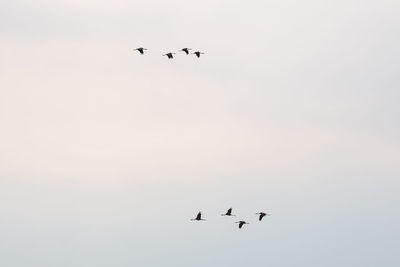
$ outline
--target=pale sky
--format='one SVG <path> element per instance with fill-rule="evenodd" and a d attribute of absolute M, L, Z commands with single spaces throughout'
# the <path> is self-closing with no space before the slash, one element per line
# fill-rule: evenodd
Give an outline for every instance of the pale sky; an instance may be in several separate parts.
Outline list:
<path fill-rule="evenodd" d="M 400 123 L 400 75 L 400 2 L 360 0 L 202 1 L 154 1 L 2 0 L 0 7 L 0 267 L 126 267 L 130 266 L 197 267 L 203 266 L 346 267 L 400 267 Z M 200 58 L 179 54 L 171 61 L 160 55 L 188 46 L 206 53 Z M 264 211 L 273 214 L 259 224 L 254 212 Z M 207 222 L 189 222 L 201 209 Z M 236 218 L 226 218 L 219 215 L 233 206 Z M 251 223 L 239 231 L 234 222 L 242 218 Z M 149 48 L 145 56 L 131 50 L 141 46 Z"/>

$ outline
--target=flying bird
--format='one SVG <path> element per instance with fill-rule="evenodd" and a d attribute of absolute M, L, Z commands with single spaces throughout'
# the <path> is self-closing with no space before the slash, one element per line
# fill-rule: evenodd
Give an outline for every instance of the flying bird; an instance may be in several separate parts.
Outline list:
<path fill-rule="evenodd" d="M 239 221 L 234 223 L 238 223 L 239 225 L 239 229 L 241 229 L 244 224 L 250 224 L 244 221 Z"/>
<path fill-rule="evenodd" d="M 169 60 L 170 59 L 173 59 L 173 55 L 176 53 L 170 53 L 172 52 L 168 53 L 167 53 L 162 56 L 167 56 Z"/>
<path fill-rule="evenodd" d="M 237 215 L 233 215 L 232 212 L 232 208 L 229 208 L 225 214 L 221 214 L 221 216 L 235 216 Z"/>
<path fill-rule="evenodd" d="M 190 220 L 193 221 L 195 220 L 198 221 L 204 220 L 205 222 L 205 219 L 203 219 L 202 220 L 201 215 L 202 217 L 201 212 L 199 212 L 196 217 L 196 218 Z"/>
<path fill-rule="evenodd" d="M 179 51 L 182 51 L 186 53 L 187 56 L 189 54 L 189 50 L 191 50 L 191 48 L 183 48 Z"/>
<path fill-rule="evenodd" d="M 141 47 L 139 48 L 133 49 L 139 51 L 141 55 L 142 54 L 143 55 L 144 54 L 144 50 L 148 50 L 145 48 Z"/>
<path fill-rule="evenodd" d="M 263 217 L 267 216 L 271 216 L 272 215 L 262 212 L 260 212 L 255 214 L 259 215 L 259 220 L 260 222 L 263 218 Z"/>
<path fill-rule="evenodd" d="M 200 55 L 205 53 L 203 52 L 197 51 L 192 54 L 195 54 L 199 59 L 200 57 Z"/>

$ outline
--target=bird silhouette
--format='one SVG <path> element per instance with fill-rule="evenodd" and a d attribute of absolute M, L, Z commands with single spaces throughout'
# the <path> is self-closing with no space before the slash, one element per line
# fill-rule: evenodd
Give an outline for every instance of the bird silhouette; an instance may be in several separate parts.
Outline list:
<path fill-rule="evenodd" d="M 241 229 L 244 224 L 250 224 L 244 221 L 239 221 L 234 223 L 238 223 L 239 225 L 239 229 Z"/>
<path fill-rule="evenodd" d="M 167 56 L 169 60 L 170 59 L 173 59 L 173 56 L 175 53 L 170 52 L 165 54 L 162 56 Z"/>
<path fill-rule="evenodd" d="M 195 54 L 199 59 L 200 57 L 200 55 L 205 53 L 203 52 L 197 51 L 192 54 Z"/>
<path fill-rule="evenodd" d="M 135 49 L 133 49 L 139 51 L 139 53 L 143 55 L 145 50 L 148 50 L 146 48 L 140 47 Z"/>
<path fill-rule="evenodd" d="M 196 217 L 196 218 L 190 220 L 193 221 L 195 220 L 198 221 L 204 220 L 205 222 L 205 219 L 203 219 L 202 220 L 201 215 L 202 217 L 201 212 L 199 212 Z"/>
<path fill-rule="evenodd" d="M 259 220 L 260 222 L 263 218 L 263 217 L 267 216 L 271 216 L 272 215 L 262 212 L 260 212 L 255 214 L 259 215 Z"/>
<path fill-rule="evenodd" d="M 233 215 L 232 212 L 232 208 L 229 208 L 225 214 L 221 214 L 221 216 L 235 216 L 237 215 Z"/>
<path fill-rule="evenodd" d="M 191 50 L 191 48 L 183 48 L 179 51 L 182 51 L 186 53 L 187 56 L 189 54 L 189 50 Z"/>

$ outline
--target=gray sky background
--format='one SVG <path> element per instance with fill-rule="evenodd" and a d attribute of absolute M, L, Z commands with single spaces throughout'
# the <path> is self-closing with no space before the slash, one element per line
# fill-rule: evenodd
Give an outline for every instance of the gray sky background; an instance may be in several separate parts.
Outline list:
<path fill-rule="evenodd" d="M 0 265 L 9 267 L 198 266 L 355 267 L 399 267 L 400 243 L 400 138 L 399 73 L 400 65 L 400 1 L 343 0 L 331 1 L 304 0 L 260 1 L 105 1 L 51 0 L 21 1 L 2 0 L 0 7 Z M 207 52 L 201 59 L 181 54 L 168 61 L 163 54 L 187 46 Z M 269 211 L 273 216 L 258 224 L 254 212 Z M 232 205 L 238 218 L 224 218 L 219 215 Z M 198 223 L 189 221 L 201 209 L 208 221 Z M 247 219 L 251 224 L 239 231 L 234 223 L 238 219 Z M 131 50 L 140 45 L 150 49 L 144 57 Z"/>

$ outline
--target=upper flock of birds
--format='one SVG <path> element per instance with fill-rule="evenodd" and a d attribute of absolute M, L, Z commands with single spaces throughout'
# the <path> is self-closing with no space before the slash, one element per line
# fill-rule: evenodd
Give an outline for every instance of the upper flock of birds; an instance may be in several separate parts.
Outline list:
<path fill-rule="evenodd" d="M 204 221 L 206 220 L 202 218 L 202 215 L 200 211 L 194 219 L 191 219 L 191 221 Z M 262 212 L 257 213 L 255 214 L 260 216 L 258 216 L 259 221 L 260 221 L 266 216 L 270 216 L 272 215 Z M 241 229 L 245 224 L 249 224 L 249 223 L 243 220 L 241 220 L 234 223 L 238 223 L 239 229 Z M 226 212 L 226 213 L 220 215 L 223 216 L 237 216 L 232 214 L 232 208 L 229 208 Z"/>
<path fill-rule="evenodd" d="M 183 52 L 187 54 L 185 55 L 193 54 L 200 58 L 201 55 L 205 53 L 204 52 L 196 51 L 192 53 L 190 53 L 191 48 L 183 48 L 179 50 L 179 52 Z M 143 55 L 147 49 L 147 48 L 140 47 L 132 50 L 136 51 L 140 52 L 139 53 Z M 169 59 L 173 59 L 176 53 L 170 52 L 167 53 L 162 55 L 162 56 L 166 56 Z"/>

